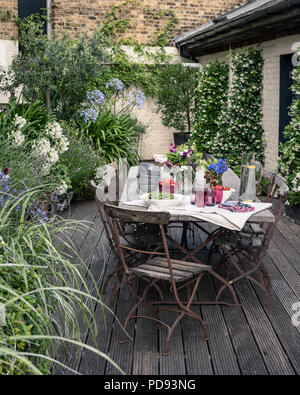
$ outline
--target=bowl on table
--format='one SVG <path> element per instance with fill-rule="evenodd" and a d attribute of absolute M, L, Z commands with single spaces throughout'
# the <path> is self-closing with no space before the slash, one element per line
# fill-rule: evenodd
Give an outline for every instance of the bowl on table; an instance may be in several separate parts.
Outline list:
<path fill-rule="evenodd" d="M 180 194 L 158 194 L 156 195 L 168 196 L 166 195 L 173 196 L 173 198 L 161 198 L 163 199 L 150 198 L 148 193 L 141 195 L 141 198 L 145 203 L 148 207 L 152 205 L 159 209 L 164 209 L 169 208 L 176 207 L 181 203 L 183 196 Z"/>
<path fill-rule="evenodd" d="M 231 190 L 223 190 L 223 192 L 222 203 L 223 203 L 230 199 L 231 195 L 235 192 L 235 189 L 231 188 L 229 189 Z"/>

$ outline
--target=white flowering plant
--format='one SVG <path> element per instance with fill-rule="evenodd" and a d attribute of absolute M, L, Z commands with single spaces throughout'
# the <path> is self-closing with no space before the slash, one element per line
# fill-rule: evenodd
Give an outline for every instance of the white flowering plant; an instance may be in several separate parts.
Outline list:
<path fill-rule="evenodd" d="M 209 153 L 214 152 L 214 142 L 216 135 L 219 130 L 219 124 L 221 115 L 227 108 L 227 102 L 229 78 L 229 66 L 224 62 L 215 61 L 207 64 L 199 74 L 199 82 L 195 92 L 195 100 L 196 104 L 195 113 L 195 118 L 191 134 L 191 143 L 195 144 L 198 150 L 202 152 Z"/>
<path fill-rule="evenodd" d="M 231 67 L 232 79 L 229 90 L 227 106 L 222 108 L 221 114 L 218 121 L 218 130 L 211 145 L 214 156 L 222 157 L 226 157 L 230 166 L 239 164 L 242 152 L 256 153 L 256 158 L 263 163 L 264 157 L 264 141 L 263 137 L 264 131 L 262 125 L 262 101 L 263 79 L 263 59 L 260 49 L 249 48 L 232 54 Z"/>
<path fill-rule="evenodd" d="M 294 83 L 291 88 L 295 96 L 295 97 L 290 108 L 290 114 L 291 120 L 284 131 L 284 135 L 287 140 L 285 143 L 281 143 L 279 149 L 280 154 L 279 158 L 278 169 L 280 173 L 287 181 L 290 191 L 288 197 L 288 205 L 293 206 L 300 204 L 300 97 L 300 66 L 297 66 L 293 71 L 292 76 Z"/>
<path fill-rule="evenodd" d="M 0 114 L 0 133 L 1 155 L 0 165 L 11 170 L 12 174 L 11 189 L 15 191 L 14 195 L 31 188 L 35 187 L 35 183 L 42 183 L 48 186 L 44 193 L 43 199 L 47 199 L 51 207 L 55 209 L 55 206 L 61 205 L 62 201 L 70 191 L 72 186 L 70 181 L 68 168 L 61 163 L 61 155 L 67 151 L 69 146 L 69 142 L 61 125 L 45 112 L 43 107 L 36 103 L 32 105 L 27 106 L 20 102 L 12 101 L 9 105 L 8 110 Z"/>

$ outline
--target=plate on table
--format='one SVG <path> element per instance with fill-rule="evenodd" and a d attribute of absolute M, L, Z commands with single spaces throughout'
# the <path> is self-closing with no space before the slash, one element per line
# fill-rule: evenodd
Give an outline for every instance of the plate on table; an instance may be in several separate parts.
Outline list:
<path fill-rule="evenodd" d="M 183 196 L 180 194 L 161 193 L 157 192 L 149 192 L 151 193 L 146 193 L 142 195 L 141 194 L 141 199 L 144 201 L 147 206 L 153 205 L 158 208 L 161 209 L 176 207 L 181 203 Z"/>

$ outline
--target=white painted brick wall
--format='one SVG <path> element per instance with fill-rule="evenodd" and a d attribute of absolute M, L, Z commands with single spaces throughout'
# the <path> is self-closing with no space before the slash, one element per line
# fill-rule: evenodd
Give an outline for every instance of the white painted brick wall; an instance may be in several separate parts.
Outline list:
<path fill-rule="evenodd" d="M 14 57 L 17 55 L 18 51 L 18 46 L 14 41 L 8 40 L 0 40 L 0 68 L 3 69 L 7 69 L 7 68 L 11 63 Z M 1 92 L 0 93 L 0 104 L 6 104 L 8 101 L 8 97 L 6 96 Z"/>

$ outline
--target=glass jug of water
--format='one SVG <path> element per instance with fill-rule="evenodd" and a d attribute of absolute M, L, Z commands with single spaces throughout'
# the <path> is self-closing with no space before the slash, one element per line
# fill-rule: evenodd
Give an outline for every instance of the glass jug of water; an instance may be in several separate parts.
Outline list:
<path fill-rule="evenodd" d="M 255 154 L 251 153 L 247 153 L 242 155 L 241 175 L 240 184 L 239 199 L 244 202 L 254 202 L 256 199 L 256 190 L 257 184 L 261 183 L 263 168 L 260 162 L 255 161 Z M 258 177 L 256 176 L 258 173 Z"/>

